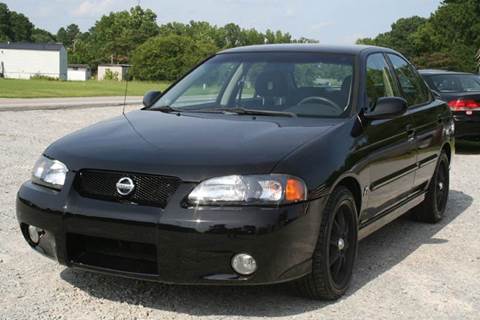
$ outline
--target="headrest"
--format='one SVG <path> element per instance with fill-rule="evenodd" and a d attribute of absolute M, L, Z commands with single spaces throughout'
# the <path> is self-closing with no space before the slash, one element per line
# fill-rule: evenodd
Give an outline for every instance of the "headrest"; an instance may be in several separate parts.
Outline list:
<path fill-rule="evenodd" d="M 285 74 L 279 71 L 265 71 L 258 76 L 255 84 L 255 88 L 258 95 L 262 97 L 283 97 L 287 95 L 288 83 Z"/>

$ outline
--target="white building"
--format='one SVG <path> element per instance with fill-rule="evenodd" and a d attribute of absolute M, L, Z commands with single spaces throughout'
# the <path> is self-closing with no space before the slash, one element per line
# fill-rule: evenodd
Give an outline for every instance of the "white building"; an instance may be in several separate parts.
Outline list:
<path fill-rule="evenodd" d="M 112 80 L 116 80 L 120 81 L 125 79 L 130 65 L 126 64 L 102 64 L 98 66 L 97 79 L 100 80 L 106 80 L 104 79 Z M 108 78 L 107 73 L 110 73 L 113 78 L 109 79 Z"/>
<path fill-rule="evenodd" d="M 0 43 L 0 76 L 7 78 L 28 79 L 35 75 L 67 80 L 67 52 L 62 44 L 30 43 Z"/>
<path fill-rule="evenodd" d="M 85 81 L 90 79 L 91 77 L 91 71 L 88 65 L 76 64 L 70 64 L 72 65 L 68 65 L 68 75 L 67 77 L 69 81 Z"/>

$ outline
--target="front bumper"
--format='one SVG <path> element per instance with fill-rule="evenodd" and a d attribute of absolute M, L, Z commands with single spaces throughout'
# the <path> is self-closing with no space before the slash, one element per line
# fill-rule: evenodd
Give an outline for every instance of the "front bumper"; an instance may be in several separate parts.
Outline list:
<path fill-rule="evenodd" d="M 454 112 L 455 127 L 456 135 L 455 133 L 456 138 L 461 139 L 469 140 L 480 141 L 480 111 L 475 111 L 472 115 L 468 115 L 464 112 Z"/>
<path fill-rule="evenodd" d="M 311 259 L 317 239 L 325 197 L 310 202 L 275 208 L 247 207 L 235 208 L 188 208 L 181 205 L 184 196 L 194 185 L 185 183 L 180 186 L 165 209 L 83 198 L 72 188 L 65 187 L 60 193 L 26 182 L 17 193 L 17 217 L 26 240 L 34 249 L 66 266 L 129 277 L 179 284 L 213 284 L 228 285 L 237 284 L 252 285 L 284 282 L 298 278 L 311 271 Z M 258 268 L 254 274 L 247 277 L 236 274 L 231 267 L 231 258 L 238 253 L 248 253 L 256 259 Z M 46 230 L 37 246 L 28 237 L 28 224 Z"/>

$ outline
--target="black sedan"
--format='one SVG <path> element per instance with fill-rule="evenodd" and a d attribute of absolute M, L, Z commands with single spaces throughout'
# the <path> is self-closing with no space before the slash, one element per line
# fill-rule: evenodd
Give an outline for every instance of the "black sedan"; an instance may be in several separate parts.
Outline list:
<path fill-rule="evenodd" d="M 450 161 L 454 152 L 453 121 L 449 105 L 435 99 L 417 72 L 403 56 L 389 49 L 362 46 L 336 47 L 313 45 L 265 45 L 226 50 L 206 60 L 162 94 L 150 91 L 144 98 L 144 108 L 97 124 L 62 138 L 47 148 L 34 167 L 31 180 L 24 183 L 18 192 L 17 215 L 22 234 L 32 248 L 68 267 L 176 284 L 229 285 L 255 285 L 289 282 L 301 293 L 310 298 L 336 299 L 345 293 L 351 280 L 359 240 L 409 211 L 416 220 L 436 222 L 443 217 L 448 197 Z"/>
<path fill-rule="evenodd" d="M 419 70 L 420 73 L 432 90 L 436 92 L 439 97 L 448 103 L 453 113 L 456 126 L 456 137 L 463 140 L 480 141 L 480 76 L 473 74 L 456 72 L 452 72 L 440 70 Z"/>

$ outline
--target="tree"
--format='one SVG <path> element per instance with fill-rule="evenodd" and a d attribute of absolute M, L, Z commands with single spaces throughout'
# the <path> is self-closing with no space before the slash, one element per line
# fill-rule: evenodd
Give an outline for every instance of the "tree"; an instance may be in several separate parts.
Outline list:
<path fill-rule="evenodd" d="M 139 5 L 127 11 L 113 12 L 108 15 L 103 16 L 90 30 L 90 38 L 88 42 L 91 47 L 90 49 L 98 55 L 101 60 L 110 61 L 114 63 L 121 63 L 128 62 L 129 57 L 133 50 L 150 38 L 157 35 L 159 31 L 158 25 L 156 23 L 156 15 L 150 9 L 144 10 Z"/>
<path fill-rule="evenodd" d="M 47 31 L 42 29 L 36 28 L 34 28 L 32 32 L 31 40 L 34 42 L 39 43 L 53 43 L 57 42 L 57 41 L 54 35 Z"/>
<path fill-rule="evenodd" d="M 10 41 L 11 39 L 10 17 L 10 12 L 6 4 L 2 3 L 0 3 L 0 41 Z"/>
<path fill-rule="evenodd" d="M 476 71 L 476 66 L 475 55 L 480 45 L 480 13 L 480 2 L 477 0 L 444 0 L 442 4 L 423 27 L 417 32 L 415 44 L 421 49 L 423 55 L 435 52 L 441 52 L 449 55 L 453 63 L 449 66 L 445 66 L 445 68 L 462 71 Z"/>
<path fill-rule="evenodd" d="M 476 54 L 480 45 L 480 0 L 443 0 L 439 8 L 427 19 L 416 17 L 401 19 L 392 25 L 392 30 L 379 35 L 372 39 L 368 38 L 358 39 L 358 43 L 370 44 L 390 47 L 396 49 L 404 54 L 420 67 L 429 68 L 438 68 L 452 70 L 472 72 L 477 70 Z"/>
<path fill-rule="evenodd" d="M 10 26 L 12 38 L 12 41 L 20 42 L 25 41 L 31 41 L 32 32 L 34 28 L 34 26 L 26 16 L 20 13 L 12 11 L 10 15 Z"/>
<path fill-rule="evenodd" d="M 189 24 L 185 24 L 176 22 L 170 23 L 160 26 L 159 35 L 168 35 L 173 34 L 187 36 L 197 41 L 213 41 L 218 48 L 228 48 L 240 46 L 269 43 L 291 43 L 293 42 L 304 43 L 317 42 L 313 40 L 305 38 L 301 38 L 297 40 L 293 39 L 289 33 L 284 33 L 281 31 L 275 31 L 267 30 L 265 34 L 254 29 L 244 29 L 235 23 L 230 23 L 222 27 L 218 27 L 203 21 L 190 21 Z"/>
<path fill-rule="evenodd" d="M 216 52 L 218 49 L 213 42 L 205 41 L 195 41 L 190 37 L 182 35 L 171 34 L 166 36 L 160 36 L 151 38 L 136 49 L 132 57 L 132 62 L 133 66 L 131 72 L 133 77 L 140 80 L 176 80 L 203 59 Z"/>
<path fill-rule="evenodd" d="M 63 43 L 66 48 L 72 50 L 70 51 L 74 51 L 73 47 L 75 43 L 79 36 L 81 36 L 81 32 L 77 24 L 71 24 L 65 28 L 61 27 L 57 32 L 56 38 L 58 42 Z"/>
<path fill-rule="evenodd" d="M 0 41 L 31 41 L 32 32 L 34 28 L 33 24 L 30 21 L 25 15 L 9 10 L 6 4 L 0 2 Z"/>
<path fill-rule="evenodd" d="M 427 19 L 416 16 L 408 18 L 401 18 L 391 25 L 391 30 L 388 32 L 380 34 L 375 39 L 367 38 L 357 40 L 357 44 L 375 45 L 377 46 L 388 47 L 396 50 L 408 57 L 415 57 L 418 53 L 417 47 L 414 45 L 413 40 L 414 35 L 427 21 Z"/>

